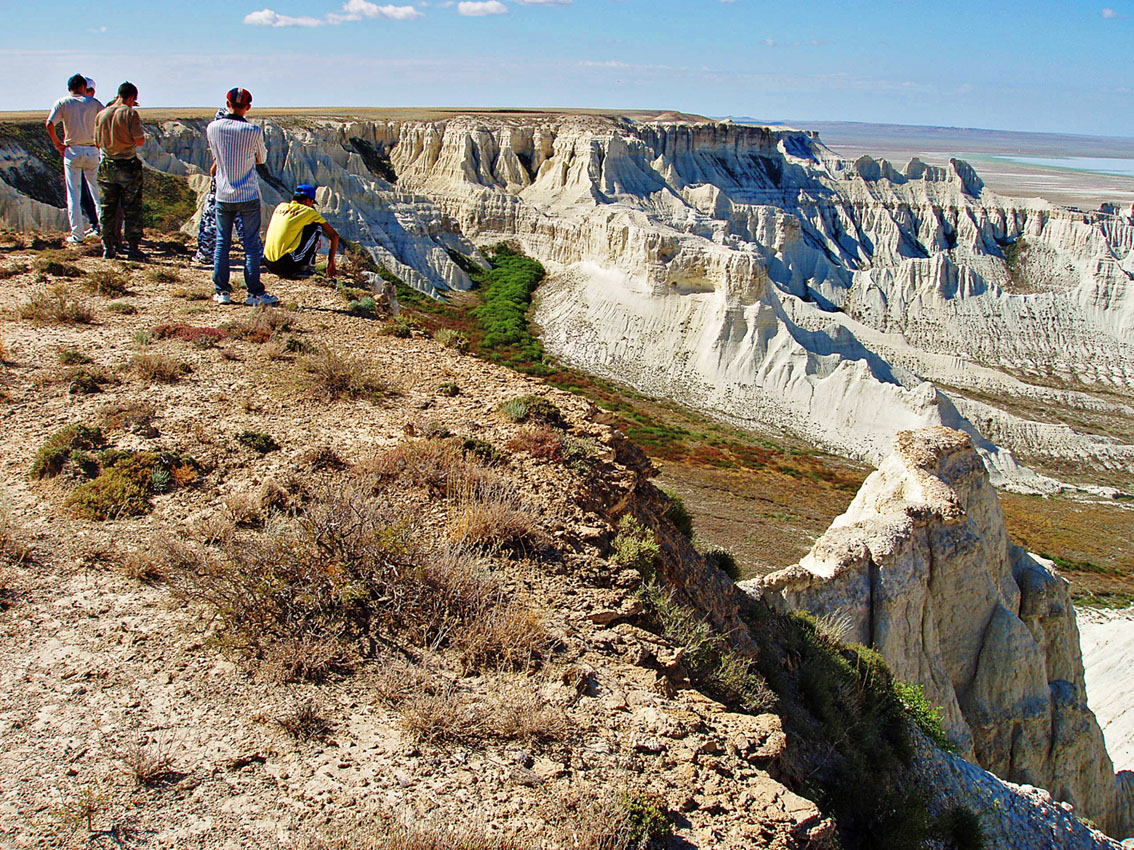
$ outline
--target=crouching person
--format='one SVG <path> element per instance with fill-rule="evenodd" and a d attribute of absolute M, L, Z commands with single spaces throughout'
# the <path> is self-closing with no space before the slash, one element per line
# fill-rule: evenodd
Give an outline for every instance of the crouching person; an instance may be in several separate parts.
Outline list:
<path fill-rule="evenodd" d="M 266 235 L 264 249 L 264 266 L 281 278 L 294 279 L 308 277 L 312 272 L 315 258 L 324 234 L 329 240 L 327 275 L 332 278 L 337 274 L 336 257 L 339 240 L 338 232 L 315 209 L 315 188 L 307 184 L 300 184 L 295 189 L 291 201 L 279 204 L 274 210 Z"/>

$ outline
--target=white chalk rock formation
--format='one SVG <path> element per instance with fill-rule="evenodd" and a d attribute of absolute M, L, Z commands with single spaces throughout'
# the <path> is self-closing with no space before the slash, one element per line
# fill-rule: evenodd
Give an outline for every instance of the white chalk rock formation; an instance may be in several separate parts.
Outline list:
<path fill-rule="evenodd" d="M 897 434 L 894 451 L 866 481 L 852 503 L 799 564 L 741 586 L 778 607 L 849 618 L 849 639 L 880 651 L 898 679 L 923 685 L 928 700 L 942 709 L 945 730 L 962 754 L 1008 781 L 1042 787 L 1115 835 L 1127 833 L 1134 822 L 1129 797 L 1131 773 L 1116 777 L 1096 718 L 1088 708 L 1075 614 L 1065 580 L 1048 564 L 1009 542 L 998 498 L 967 435 L 942 427 Z"/>
<path fill-rule="evenodd" d="M 380 262 L 410 285 L 432 294 L 471 286 L 456 253 L 481 263 L 476 247 L 506 239 L 545 264 L 550 273 L 532 312 L 547 351 L 564 361 L 743 426 L 784 429 L 841 454 L 879 463 L 899 430 L 941 424 L 969 432 L 996 484 L 1037 491 L 1055 491 L 1060 485 L 1018 465 L 1013 448 L 1059 462 L 1071 458 L 1099 469 L 1122 470 L 1134 465 L 1134 447 L 1113 438 L 1022 417 L 986 400 L 1021 396 L 1035 409 L 1058 393 L 1069 407 L 1102 403 L 1126 418 L 1129 405 L 1080 390 L 1095 388 L 1122 396 L 1134 388 L 1134 222 L 1126 209 L 1085 213 L 996 197 L 960 160 L 934 167 L 914 159 L 904 169 L 871 157 L 841 161 L 811 133 L 783 128 L 545 114 L 526 116 L 459 115 L 443 121 L 358 121 L 311 117 L 263 120 L 270 155 L 260 180 L 267 209 L 300 181 L 319 185 L 319 207 L 345 236 L 363 243 Z M 143 156 L 150 166 L 184 175 L 203 173 L 209 163 L 203 121 L 171 121 L 151 128 Z M 37 188 L 43 180 L 21 163 L 19 185 Z M 10 216 L 28 222 L 31 211 Z"/>

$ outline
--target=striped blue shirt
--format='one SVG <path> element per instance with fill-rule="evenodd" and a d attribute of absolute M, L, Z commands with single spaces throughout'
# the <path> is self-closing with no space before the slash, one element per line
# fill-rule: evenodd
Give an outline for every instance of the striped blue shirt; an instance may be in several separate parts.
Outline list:
<path fill-rule="evenodd" d="M 260 195 L 256 164 L 265 162 L 267 153 L 262 128 L 236 116 L 229 115 L 209 123 L 207 130 L 208 142 L 216 164 L 216 200 L 221 203 L 241 203 L 258 199 Z"/>

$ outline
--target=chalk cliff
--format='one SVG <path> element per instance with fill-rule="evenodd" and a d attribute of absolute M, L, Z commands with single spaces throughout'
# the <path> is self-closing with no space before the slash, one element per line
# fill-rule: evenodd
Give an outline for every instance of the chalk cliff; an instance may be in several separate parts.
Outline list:
<path fill-rule="evenodd" d="M 961 753 L 1006 780 L 1043 787 L 1119 837 L 1129 834 L 1134 826 L 1130 795 L 1134 774 L 1125 771 L 1116 778 L 1098 723 L 1087 705 L 1077 626 L 1066 583 L 1049 563 L 1035 558 L 1009 541 L 997 496 L 968 436 L 946 428 L 898 433 L 893 452 L 867 480 L 848 509 L 799 564 L 741 586 L 774 606 L 847 619 L 848 639 L 878 649 L 899 679 L 923 685 L 928 701 L 941 708 L 946 731 Z"/>
<path fill-rule="evenodd" d="M 265 204 L 273 204 L 294 182 L 313 182 L 329 219 L 410 284 L 431 293 L 470 286 L 450 251 L 478 258 L 475 246 L 507 239 L 544 263 L 551 272 L 533 311 L 546 349 L 562 360 L 746 426 L 782 428 L 844 454 L 878 463 L 898 430 L 941 424 L 968 432 L 997 484 L 1038 491 L 1059 485 L 1019 466 L 1011 449 L 1120 470 L 1134 462 L 1134 447 L 1115 439 L 1031 419 L 937 385 L 1077 406 L 1102 405 L 1125 417 L 1130 406 L 1080 391 L 1091 386 L 1126 392 L 1134 382 L 1134 222 L 1123 212 L 1088 214 L 999 198 L 960 160 L 940 168 L 914 160 L 903 169 L 869 157 L 840 161 L 810 132 L 719 124 L 646 123 L 579 115 L 464 116 L 436 122 L 265 120 L 270 154 L 263 182 Z M 207 163 L 202 122 L 180 121 L 157 126 L 144 155 L 151 165 L 175 173 L 200 172 Z"/>

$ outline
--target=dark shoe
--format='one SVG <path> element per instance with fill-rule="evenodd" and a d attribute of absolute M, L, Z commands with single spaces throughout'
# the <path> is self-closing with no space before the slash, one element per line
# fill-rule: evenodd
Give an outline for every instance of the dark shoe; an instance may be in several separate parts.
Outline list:
<path fill-rule="evenodd" d="M 143 263 L 148 261 L 148 255 L 141 251 L 139 247 L 135 245 L 130 245 L 126 254 L 128 260 Z"/>
<path fill-rule="evenodd" d="M 103 250 L 102 257 L 105 259 L 115 259 L 117 255 L 117 252 L 114 245 L 104 245 Z"/>

